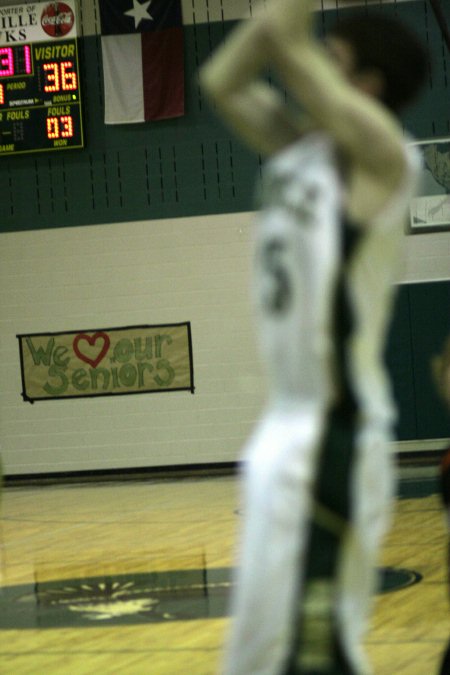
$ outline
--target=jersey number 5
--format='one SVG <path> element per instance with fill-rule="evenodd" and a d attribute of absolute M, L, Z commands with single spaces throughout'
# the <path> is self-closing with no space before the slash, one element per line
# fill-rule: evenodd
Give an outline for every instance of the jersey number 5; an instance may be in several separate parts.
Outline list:
<path fill-rule="evenodd" d="M 286 249 L 286 243 L 279 239 L 271 239 L 265 246 L 262 253 L 262 260 L 264 269 L 268 274 L 270 278 L 270 285 L 263 299 L 264 306 L 270 313 L 283 313 L 288 309 L 291 299 L 291 285 L 288 272 L 284 263 L 283 254 Z"/>

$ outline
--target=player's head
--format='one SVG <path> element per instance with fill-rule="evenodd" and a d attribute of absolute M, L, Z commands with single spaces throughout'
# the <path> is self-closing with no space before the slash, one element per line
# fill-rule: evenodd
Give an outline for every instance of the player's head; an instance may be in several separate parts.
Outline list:
<path fill-rule="evenodd" d="M 332 29 L 327 38 L 328 48 L 349 79 L 355 86 L 369 94 L 378 98 L 390 109 L 397 112 L 413 101 L 426 79 L 428 71 L 428 58 L 427 53 L 417 36 L 398 20 L 371 13 L 370 15 L 355 15 L 339 20 Z"/>

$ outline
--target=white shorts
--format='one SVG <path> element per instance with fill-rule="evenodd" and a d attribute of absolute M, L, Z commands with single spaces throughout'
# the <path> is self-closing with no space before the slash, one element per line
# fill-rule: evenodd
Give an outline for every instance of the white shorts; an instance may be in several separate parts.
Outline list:
<path fill-rule="evenodd" d="M 297 626 L 297 609 L 302 603 L 302 573 L 304 569 L 314 505 L 313 490 L 327 421 L 324 414 L 311 405 L 284 412 L 277 410 L 267 413 L 259 424 L 248 444 L 245 454 L 243 525 L 236 576 L 236 585 L 231 608 L 233 619 L 224 668 L 225 675 L 283 675 L 292 651 L 294 632 Z M 351 475 L 352 522 L 339 551 L 338 573 L 335 582 L 335 610 L 340 642 L 356 675 L 370 673 L 361 648 L 361 640 L 366 628 L 376 576 L 375 564 L 381 538 L 386 529 L 393 488 L 391 461 L 386 433 L 373 427 L 359 430 L 356 435 L 356 448 Z"/>

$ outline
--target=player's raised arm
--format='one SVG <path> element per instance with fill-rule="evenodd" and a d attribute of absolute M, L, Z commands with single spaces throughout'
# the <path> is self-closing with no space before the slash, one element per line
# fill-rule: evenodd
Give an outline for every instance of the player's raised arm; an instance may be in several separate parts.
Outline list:
<path fill-rule="evenodd" d="M 370 186 L 372 204 L 363 217 L 375 212 L 402 180 L 406 165 L 403 132 L 385 96 L 387 87 L 402 87 L 417 79 L 407 96 L 413 98 L 422 76 L 414 73 L 417 64 L 423 66 L 423 52 L 415 59 L 415 43 L 407 33 L 388 37 L 386 41 L 394 60 L 403 59 L 391 83 L 387 81 L 388 71 L 393 71 L 386 57 L 380 61 L 376 46 L 365 61 L 360 61 L 361 41 L 356 45 L 358 29 L 353 25 L 350 33 L 342 38 L 339 31 L 332 33 L 327 48 L 314 39 L 311 29 L 311 0 L 274 0 L 255 18 L 240 25 L 201 71 L 201 82 L 223 116 L 247 142 L 265 152 L 274 152 L 299 137 L 302 122 L 300 113 L 296 116 L 285 106 L 283 97 L 263 81 L 261 74 L 268 63 L 274 68 L 291 96 L 297 101 L 315 127 L 329 133 L 353 170 L 352 183 L 357 182 L 359 196 L 367 191 L 362 185 Z M 397 37 L 401 43 L 397 49 Z"/>
<path fill-rule="evenodd" d="M 304 116 L 294 114 L 287 108 L 283 95 L 263 80 L 262 74 L 269 61 L 265 43 L 265 24 L 261 12 L 257 18 L 242 22 L 218 49 L 200 71 L 200 82 L 203 89 L 216 106 L 219 113 L 238 135 L 254 149 L 263 154 L 271 154 L 296 140 L 305 128 Z"/>
<path fill-rule="evenodd" d="M 404 163 L 404 142 L 402 130 L 396 119 L 381 102 L 385 84 L 382 73 L 371 67 L 359 72 L 350 46 L 338 40 L 338 46 L 342 49 L 348 49 L 348 53 L 331 53 L 314 38 L 310 30 L 307 8 L 311 7 L 311 0 L 278 0 L 271 5 L 261 21 L 260 31 L 264 36 L 265 53 L 290 93 L 306 110 L 319 127 L 329 132 L 351 161 L 356 162 L 372 172 L 378 172 L 387 180 L 396 182 L 402 174 Z"/>

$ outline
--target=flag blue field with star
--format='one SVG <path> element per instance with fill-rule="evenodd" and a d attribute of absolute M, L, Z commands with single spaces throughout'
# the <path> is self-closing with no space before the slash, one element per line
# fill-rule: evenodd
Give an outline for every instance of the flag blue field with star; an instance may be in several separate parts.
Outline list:
<path fill-rule="evenodd" d="M 99 0 L 102 35 L 102 49 L 105 95 L 105 123 L 110 124 L 134 123 L 178 117 L 184 114 L 184 63 L 181 0 Z"/>
<path fill-rule="evenodd" d="M 102 35 L 115 35 L 139 32 L 153 31 L 182 26 L 181 3 L 164 0 L 144 0 L 143 2 L 130 0 L 99 0 Z"/>

